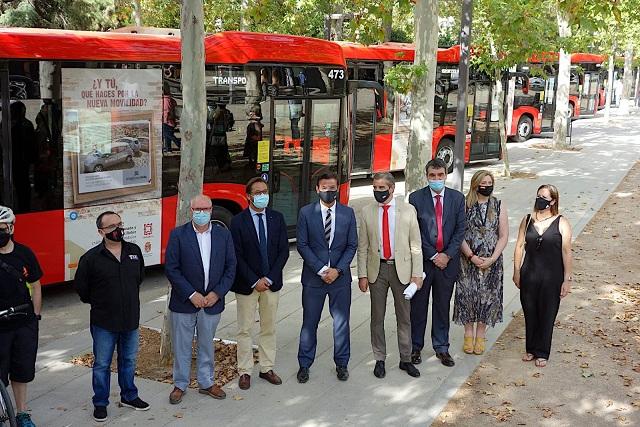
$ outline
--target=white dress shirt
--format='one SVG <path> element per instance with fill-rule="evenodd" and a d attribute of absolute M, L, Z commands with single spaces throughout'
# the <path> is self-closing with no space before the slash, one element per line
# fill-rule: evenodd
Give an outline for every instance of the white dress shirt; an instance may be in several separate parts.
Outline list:
<path fill-rule="evenodd" d="M 206 293 L 209 283 L 209 271 L 211 256 L 211 223 L 209 226 L 204 232 L 200 232 L 194 227 L 199 248 L 203 267 L 205 280 L 204 281 L 204 289 Z"/>
<path fill-rule="evenodd" d="M 393 199 L 387 204 L 391 207 L 388 208 L 389 231 L 389 235 L 391 252 L 391 258 L 389 259 L 394 259 L 395 247 L 395 225 L 396 205 L 395 198 L 391 198 Z M 384 248 L 383 244 L 384 240 L 383 227 L 383 222 L 384 204 L 379 204 L 378 214 L 379 248 L 380 257 L 384 259 Z"/>
<path fill-rule="evenodd" d="M 336 215 L 337 201 L 330 208 L 325 205 L 320 201 L 321 212 L 323 228 L 324 231 L 324 225 L 326 220 L 327 212 L 331 209 L 331 229 L 330 233 L 329 248 L 333 241 L 335 233 L 336 221 Z M 323 267 L 316 273 L 320 276 L 322 276 L 326 270 L 330 269 L 330 259 L 326 266 Z"/>
<path fill-rule="evenodd" d="M 255 230 L 258 242 L 260 243 L 259 232 L 259 220 L 261 219 L 263 223 L 265 232 L 265 240 L 269 241 L 268 240 L 268 234 L 266 214 L 266 209 L 261 212 L 258 212 L 249 207 L 249 210 L 252 217 Z M 272 280 L 267 277 L 266 279 L 270 286 L 273 284 Z M 258 281 L 257 281 L 252 285 L 252 289 L 257 285 Z M 257 215 L 261 214 L 262 216 L 261 218 Z"/>

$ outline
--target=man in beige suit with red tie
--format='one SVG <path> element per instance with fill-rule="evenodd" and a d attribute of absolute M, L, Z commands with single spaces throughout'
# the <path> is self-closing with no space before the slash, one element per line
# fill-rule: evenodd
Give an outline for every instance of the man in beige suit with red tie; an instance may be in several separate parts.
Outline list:
<path fill-rule="evenodd" d="M 420 372 L 411 362 L 411 353 L 412 349 L 410 315 L 411 307 L 410 300 L 405 298 L 404 293 L 411 281 L 421 288 L 422 282 L 423 266 L 420 231 L 415 208 L 401 199 L 394 198 L 395 182 L 393 175 L 389 173 L 376 173 L 373 178 L 373 187 L 375 200 L 363 207 L 358 220 L 358 267 L 359 287 L 363 293 L 370 289 L 371 301 L 371 342 L 376 363 L 373 374 L 380 379 L 385 376 L 386 345 L 384 323 L 388 289 L 391 288 L 394 299 L 400 357 L 400 369 L 405 371 L 412 377 L 420 377 Z"/>

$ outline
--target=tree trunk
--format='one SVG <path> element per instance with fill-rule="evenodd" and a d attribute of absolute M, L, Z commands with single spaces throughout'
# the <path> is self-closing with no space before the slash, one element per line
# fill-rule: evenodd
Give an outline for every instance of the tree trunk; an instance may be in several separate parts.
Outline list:
<path fill-rule="evenodd" d="M 623 85 L 621 102 L 620 106 L 623 112 L 628 112 L 630 105 L 631 94 L 633 79 L 633 68 L 632 64 L 633 56 L 633 52 L 634 48 L 632 43 L 630 42 L 625 50 L 624 67 Z"/>
<path fill-rule="evenodd" d="M 615 64 L 614 64 L 616 45 L 614 42 L 613 48 L 609 56 L 608 63 L 607 86 L 605 90 L 606 92 L 605 109 L 604 114 L 605 122 L 609 123 L 610 117 L 611 108 L 611 104 L 613 97 L 613 91 L 614 69 Z"/>
<path fill-rule="evenodd" d="M 250 0 L 242 0 L 241 3 L 241 14 L 240 31 L 248 31 L 248 27 L 249 27 L 246 17 L 248 6 L 248 1 Z"/>
<path fill-rule="evenodd" d="M 507 133 L 505 124 L 504 103 L 504 94 L 501 77 L 501 70 L 495 70 L 494 80 L 495 88 L 495 95 L 497 99 L 498 115 L 498 121 L 500 136 L 500 143 L 504 168 L 504 177 L 511 178 L 509 156 L 508 158 L 507 137 Z"/>
<path fill-rule="evenodd" d="M 640 66 L 639 66 L 636 71 L 636 77 L 634 89 L 635 93 L 633 95 L 634 101 L 634 105 L 639 106 L 640 106 L 640 90 L 639 86 L 640 82 Z"/>
<path fill-rule="evenodd" d="M 407 196 L 412 192 L 423 187 L 426 181 L 424 167 L 431 158 L 432 154 L 432 142 L 436 69 L 437 65 L 438 25 L 438 5 L 437 0 L 417 0 L 415 7 L 415 64 L 423 64 L 427 65 L 427 71 L 415 84 L 412 91 L 411 126 L 405 170 L 405 192 Z"/>
<path fill-rule="evenodd" d="M 513 111 L 515 95 L 515 86 L 516 80 L 514 76 L 508 80 L 508 85 L 506 97 L 506 102 L 507 106 L 506 117 L 505 129 L 507 130 L 507 134 L 511 130 L 513 119 Z M 514 66 L 510 68 L 510 72 L 516 72 L 518 67 Z"/>
<path fill-rule="evenodd" d="M 393 14 L 393 4 L 391 4 L 391 8 L 388 12 L 388 13 L 384 15 L 383 20 L 383 41 L 388 43 L 391 39 L 392 30 Z"/>
<path fill-rule="evenodd" d="M 195 196 L 202 193 L 206 129 L 206 97 L 205 78 L 203 4 L 201 0 L 183 0 L 181 14 L 182 63 L 181 76 L 183 103 L 182 114 L 180 118 L 180 126 L 182 138 L 180 170 L 178 186 L 178 202 L 176 214 L 176 225 L 181 225 L 189 221 L 190 215 L 190 200 Z M 171 359 L 171 340 L 168 304 L 169 296 L 167 294 L 167 306 L 164 317 L 161 344 L 161 360 L 166 363 Z"/>
<path fill-rule="evenodd" d="M 140 0 L 133 0 L 133 17 L 134 23 L 137 27 L 141 27 L 142 25 L 141 7 Z"/>
<path fill-rule="evenodd" d="M 558 85 L 556 93 L 556 107 L 554 121 L 554 130 L 553 145 L 555 149 L 561 149 L 566 147 L 567 129 L 568 120 L 570 120 L 569 111 L 570 69 L 570 55 L 563 47 L 559 54 L 558 81 Z M 557 19 L 559 31 L 559 35 L 561 39 L 568 39 L 571 35 L 571 30 L 569 26 L 569 19 L 562 11 L 557 11 Z"/>

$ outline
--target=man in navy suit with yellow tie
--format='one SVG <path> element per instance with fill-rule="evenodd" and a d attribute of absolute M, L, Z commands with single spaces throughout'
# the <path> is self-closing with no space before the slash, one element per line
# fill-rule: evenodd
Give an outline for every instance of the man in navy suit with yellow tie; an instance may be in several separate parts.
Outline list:
<path fill-rule="evenodd" d="M 453 367 L 455 363 L 449 352 L 449 336 L 450 302 L 453 292 L 454 284 L 460 272 L 460 247 L 464 236 L 466 225 L 465 202 L 464 196 L 461 192 L 445 186 L 447 167 L 442 159 L 436 158 L 427 163 L 426 168 L 428 186 L 411 194 L 408 201 L 416 208 L 421 235 L 424 271 L 426 275 L 421 289 L 417 291 L 411 301 L 412 356 L 412 363 L 417 364 L 421 363 L 421 351 L 424 345 L 424 338 L 426 327 L 430 291 L 433 295 L 432 310 L 432 322 L 431 339 L 436 356 L 444 366 Z"/>
<path fill-rule="evenodd" d="M 297 249 L 303 259 L 302 284 L 303 324 L 301 330 L 298 354 L 299 368 L 296 379 L 301 383 L 306 383 L 309 378 L 309 369 L 315 358 L 317 342 L 317 330 L 325 300 L 328 296 L 330 313 L 333 319 L 334 359 L 338 379 L 345 382 L 348 378 L 348 363 L 350 356 L 350 330 L 349 323 L 351 299 L 351 279 L 350 265 L 356 253 L 358 245 L 356 217 L 352 209 L 337 202 L 338 181 L 335 173 L 323 173 L 318 176 L 316 188 L 320 201 L 305 206 L 300 210 L 297 229 Z"/>
<path fill-rule="evenodd" d="M 260 332 L 258 348 L 260 370 L 259 377 L 275 385 L 281 385 L 281 379 L 274 371 L 276 351 L 276 336 L 275 329 L 280 290 L 283 285 L 283 270 L 289 256 L 289 247 L 285 220 L 282 214 L 267 207 L 269 200 L 269 191 L 266 181 L 260 177 L 254 177 L 246 184 L 246 191 L 249 207 L 233 218 L 230 229 L 234 240 L 237 263 L 237 270 L 233 290 L 236 294 L 238 327 L 237 354 L 239 376 L 239 388 L 245 390 L 251 386 L 250 377 L 254 366 L 251 331 L 255 322 L 256 305 L 258 307 L 260 318 Z"/>

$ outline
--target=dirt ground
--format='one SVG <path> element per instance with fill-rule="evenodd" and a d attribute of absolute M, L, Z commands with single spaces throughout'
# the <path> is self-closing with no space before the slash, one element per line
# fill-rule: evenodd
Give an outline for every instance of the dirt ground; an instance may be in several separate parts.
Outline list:
<path fill-rule="evenodd" d="M 140 343 L 135 376 L 165 383 L 172 384 L 172 366 L 160 363 L 159 351 L 160 347 L 160 334 L 157 330 L 141 327 L 140 332 Z M 238 376 L 236 350 L 236 345 L 215 340 L 215 384 L 222 386 L 228 383 Z M 89 367 L 93 367 L 93 353 L 73 357 L 70 363 Z M 189 388 L 197 388 L 196 373 L 196 350 L 194 345 L 192 356 L 192 372 Z M 117 358 L 117 352 L 114 356 L 111 368 L 112 372 L 117 372 L 116 362 Z M 254 354 L 254 359 L 258 355 Z"/>
<path fill-rule="evenodd" d="M 640 162 L 634 167 L 574 242 L 574 284 L 571 294 L 562 301 L 555 329 L 551 356 L 546 368 L 536 368 L 532 362 L 521 362 L 524 350 L 524 317 L 518 313 L 479 366 L 440 414 L 433 426 L 523 425 L 534 426 L 640 426 L 640 267 Z M 510 278 L 505 278 L 505 286 L 514 286 Z"/>

